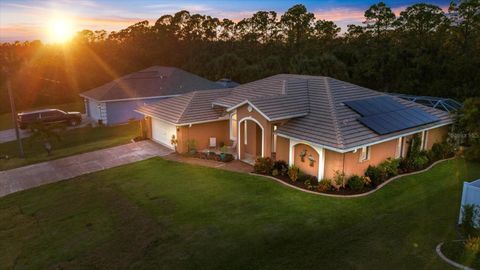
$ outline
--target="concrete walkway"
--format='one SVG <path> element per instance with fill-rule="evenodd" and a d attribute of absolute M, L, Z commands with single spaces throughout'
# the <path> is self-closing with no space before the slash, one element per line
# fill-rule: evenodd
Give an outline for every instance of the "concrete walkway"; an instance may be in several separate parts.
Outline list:
<path fill-rule="evenodd" d="M 31 165 L 5 171 L 0 171 L 0 197 L 2 197 L 15 192 L 24 190 L 46 184 L 60 181 L 81 175 L 147 159 L 156 156 L 164 156 L 172 153 L 172 150 L 151 141 L 146 140 L 141 142 L 133 143 L 96 151 Z"/>

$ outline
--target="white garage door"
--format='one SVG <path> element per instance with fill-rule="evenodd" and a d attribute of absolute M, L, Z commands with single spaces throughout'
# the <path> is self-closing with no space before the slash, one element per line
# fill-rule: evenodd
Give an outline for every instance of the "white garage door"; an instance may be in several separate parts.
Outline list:
<path fill-rule="evenodd" d="M 171 144 L 172 135 L 176 135 L 176 128 L 174 125 L 161 121 L 157 119 L 152 119 L 152 139 L 157 142 L 162 144 L 163 145 L 173 149 L 174 148 Z"/>

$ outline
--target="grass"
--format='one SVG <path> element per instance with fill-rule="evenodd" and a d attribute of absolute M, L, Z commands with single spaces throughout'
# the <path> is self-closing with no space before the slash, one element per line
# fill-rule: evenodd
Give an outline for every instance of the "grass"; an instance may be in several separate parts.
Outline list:
<path fill-rule="evenodd" d="M 480 166 L 460 159 L 445 161 L 428 172 L 396 180 L 372 195 L 353 199 L 332 198 L 307 194 L 281 185 L 265 178 L 167 161 L 159 158 L 148 160 L 9 195 L 0 200 L 0 264 L 7 268 L 46 269 L 85 269 L 98 268 L 121 269 L 327 269 L 452 269 L 437 257 L 434 249 L 438 242 L 457 238 L 454 227 L 458 215 L 462 183 L 480 177 Z"/>
<path fill-rule="evenodd" d="M 463 265 L 468 266 L 475 269 L 480 269 L 480 254 L 473 254 L 465 249 L 464 242 L 460 241 L 452 242 L 454 241 L 446 241 L 442 247 L 442 253 L 448 258 L 454 261 Z"/>
<path fill-rule="evenodd" d="M 140 134 L 139 126 L 138 122 L 133 122 L 128 124 L 110 127 L 104 127 L 96 128 L 88 127 L 80 128 L 64 131 L 60 141 L 53 139 L 52 144 L 53 150 L 52 154 L 48 156 L 41 143 L 37 141 L 32 141 L 30 137 L 22 139 L 24 143 L 24 150 L 26 158 L 22 159 L 18 157 L 18 146 L 17 141 L 13 141 L 0 144 L 0 155 L 9 155 L 11 158 L 7 160 L 0 160 L 0 171 L 35 163 L 59 158 L 82 153 L 123 144 L 130 142 L 131 139 Z"/>
<path fill-rule="evenodd" d="M 48 108 L 54 108 L 66 111 L 78 111 L 83 113 L 85 109 L 84 107 L 84 103 L 82 102 L 72 102 L 74 103 L 70 103 L 55 105 L 51 105 L 39 107 L 32 108 L 27 110 L 18 110 L 18 112 L 35 110 L 39 109 Z M 0 131 L 13 128 L 12 118 L 11 113 L 2 113 L 4 114 L 0 114 Z"/>

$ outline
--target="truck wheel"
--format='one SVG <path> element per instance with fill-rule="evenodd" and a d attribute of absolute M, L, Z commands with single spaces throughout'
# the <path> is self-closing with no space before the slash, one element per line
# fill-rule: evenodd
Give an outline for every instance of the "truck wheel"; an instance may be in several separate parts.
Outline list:
<path fill-rule="evenodd" d="M 72 119 L 69 121 L 69 125 L 72 126 L 77 126 L 79 123 L 80 122 L 76 119 Z"/>

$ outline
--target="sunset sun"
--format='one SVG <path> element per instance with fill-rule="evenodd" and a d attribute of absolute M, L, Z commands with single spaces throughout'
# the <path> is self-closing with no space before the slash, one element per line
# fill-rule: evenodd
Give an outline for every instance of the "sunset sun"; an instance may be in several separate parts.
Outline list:
<path fill-rule="evenodd" d="M 63 43 L 70 40 L 73 36 L 75 31 L 73 23 L 71 19 L 60 17 L 56 17 L 58 18 L 54 18 L 48 23 L 47 27 L 48 41 L 54 43 Z"/>

